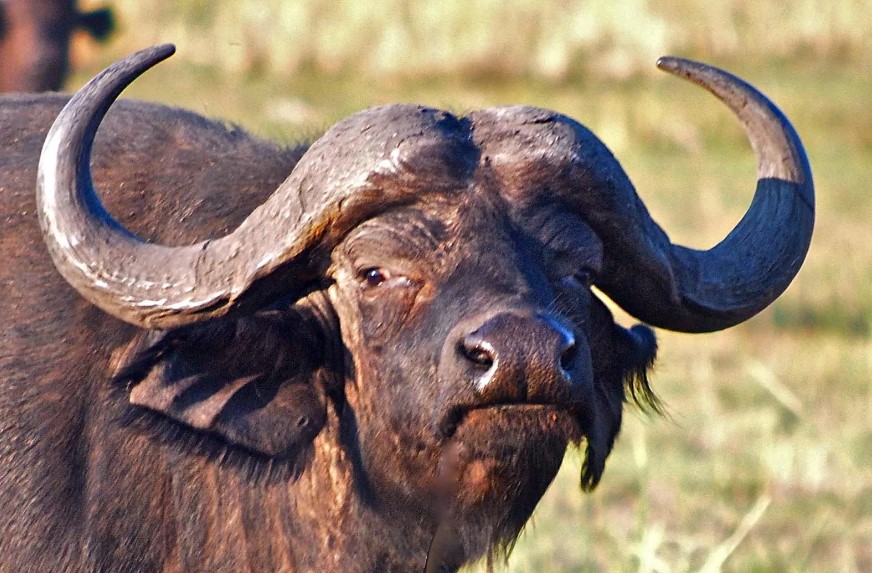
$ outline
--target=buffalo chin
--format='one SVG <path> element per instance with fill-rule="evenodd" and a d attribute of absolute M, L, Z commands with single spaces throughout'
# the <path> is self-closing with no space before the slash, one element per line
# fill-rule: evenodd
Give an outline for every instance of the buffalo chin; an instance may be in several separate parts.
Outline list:
<path fill-rule="evenodd" d="M 487 554 L 489 558 L 510 548 L 558 471 L 569 443 L 578 441 L 581 437 L 575 418 L 565 410 L 548 405 L 503 405 L 469 410 L 456 428 L 451 441 L 455 459 L 453 500 L 450 517 L 466 558 L 475 559 Z"/>

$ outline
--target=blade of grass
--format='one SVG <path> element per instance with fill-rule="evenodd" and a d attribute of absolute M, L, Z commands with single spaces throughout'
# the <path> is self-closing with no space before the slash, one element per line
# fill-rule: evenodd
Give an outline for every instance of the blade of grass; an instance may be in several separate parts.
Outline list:
<path fill-rule="evenodd" d="M 701 573 L 720 573 L 724 564 L 730 556 L 736 549 L 759 521 L 771 503 L 771 498 L 767 495 L 761 495 L 749 512 L 744 516 L 736 530 L 732 535 L 714 549 L 699 572 Z"/>

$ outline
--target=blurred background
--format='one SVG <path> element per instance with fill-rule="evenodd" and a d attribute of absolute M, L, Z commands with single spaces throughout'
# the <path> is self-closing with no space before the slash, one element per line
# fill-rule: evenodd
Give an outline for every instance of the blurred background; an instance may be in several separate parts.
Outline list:
<path fill-rule="evenodd" d="M 178 54 L 136 82 L 126 96 L 165 102 L 236 122 L 261 135 L 289 143 L 318 133 L 337 119 L 361 108 L 388 102 L 416 102 L 461 111 L 498 104 L 525 103 L 556 109 L 585 123 L 613 149 L 653 214 L 674 240 L 703 249 L 715 244 L 738 220 L 752 197 L 756 171 L 751 151 L 730 113 L 707 93 L 656 71 L 654 61 L 665 53 L 701 59 L 735 72 L 769 95 L 792 120 L 807 146 L 818 190 L 818 224 L 807 263 L 787 293 L 759 317 L 729 331 L 705 335 L 660 334 L 661 351 L 651 382 L 669 408 L 665 418 L 647 416 L 631 408 L 601 485 L 591 496 L 579 492 L 580 455 L 573 452 L 503 569 L 512 572 L 624 571 L 661 573 L 803 571 L 857 573 L 872 571 L 872 111 L 872 0 L 787 1 L 717 0 L 452 0 L 386 0 L 376 4 L 350 0 L 181 0 L 175 1 L 111 0 L 117 26 L 106 44 L 77 33 L 72 44 L 73 73 L 65 87 L 73 90 L 110 61 L 150 44 L 174 41 Z M 101 8 L 107 1 L 79 1 L 83 9 Z"/>

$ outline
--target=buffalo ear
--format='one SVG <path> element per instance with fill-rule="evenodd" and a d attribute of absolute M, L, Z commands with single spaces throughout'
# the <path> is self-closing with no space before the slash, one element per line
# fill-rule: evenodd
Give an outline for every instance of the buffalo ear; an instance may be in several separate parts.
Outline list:
<path fill-rule="evenodd" d="M 657 344 L 654 332 L 646 325 L 636 325 L 628 330 L 614 322 L 614 317 L 606 305 L 595 295 L 591 298 L 589 340 L 595 385 L 597 406 L 586 430 L 587 448 L 581 478 L 582 489 L 591 490 L 597 485 L 621 427 L 624 403 L 629 399 L 638 406 L 661 412 L 660 402 L 649 385 L 647 375 L 656 358 Z"/>
<path fill-rule="evenodd" d="M 301 324 L 284 312 L 270 311 L 243 318 L 222 319 L 164 332 L 145 332 L 127 348 L 116 370 L 115 380 L 128 386 L 130 404 L 152 411 L 198 432 L 216 437 L 231 445 L 271 458 L 289 459 L 298 455 L 312 442 L 326 422 L 328 374 L 319 365 L 318 334 L 306 331 L 312 324 Z"/>
<path fill-rule="evenodd" d="M 661 404 L 648 382 L 647 376 L 655 361 L 657 352 L 657 342 L 654 330 L 643 324 L 637 324 L 627 329 L 616 323 L 610 309 L 594 294 L 591 306 L 591 345 L 594 375 L 599 384 L 609 390 L 611 410 L 619 414 L 622 404 L 628 398 L 641 408 L 660 412 Z"/>

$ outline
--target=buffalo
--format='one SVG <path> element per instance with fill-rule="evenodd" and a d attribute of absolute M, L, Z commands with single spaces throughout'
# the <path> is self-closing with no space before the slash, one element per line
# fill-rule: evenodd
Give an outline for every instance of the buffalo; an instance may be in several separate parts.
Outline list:
<path fill-rule="evenodd" d="M 590 490 L 600 479 L 628 401 L 658 408 L 647 378 L 657 347 L 650 326 L 620 327 L 600 298 L 602 292 L 647 325 L 684 332 L 712 332 L 745 321 L 775 300 L 797 274 L 809 245 L 814 219 L 813 181 L 802 143 L 783 114 L 753 87 L 725 72 L 697 62 L 665 57 L 659 67 L 707 88 L 731 109 L 744 127 L 758 160 L 758 188 L 747 214 L 724 240 L 706 252 L 675 245 L 651 217 L 616 159 L 590 131 L 565 115 L 531 106 L 491 108 L 460 115 L 410 104 L 371 108 L 340 121 L 310 145 L 284 148 L 186 111 L 137 101 L 113 102 L 126 85 L 174 50 L 160 45 L 108 67 L 70 100 L 60 95 L 14 96 L 0 102 L 0 236 L 3 327 L 0 354 L 0 569 L 6 571 L 455 571 L 466 562 L 500 555 L 516 538 L 560 466 L 567 447 L 577 445 L 586 453 L 580 484 Z"/>
<path fill-rule="evenodd" d="M 98 40 L 107 38 L 114 26 L 112 12 L 107 7 L 83 13 L 77 9 L 75 0 L 0 0 L 0 92 L 31 92 L 54 91 L 61 89 L 69 69 L 69 48 L 72 35 L 77 30 L 82 30 Z"/>

